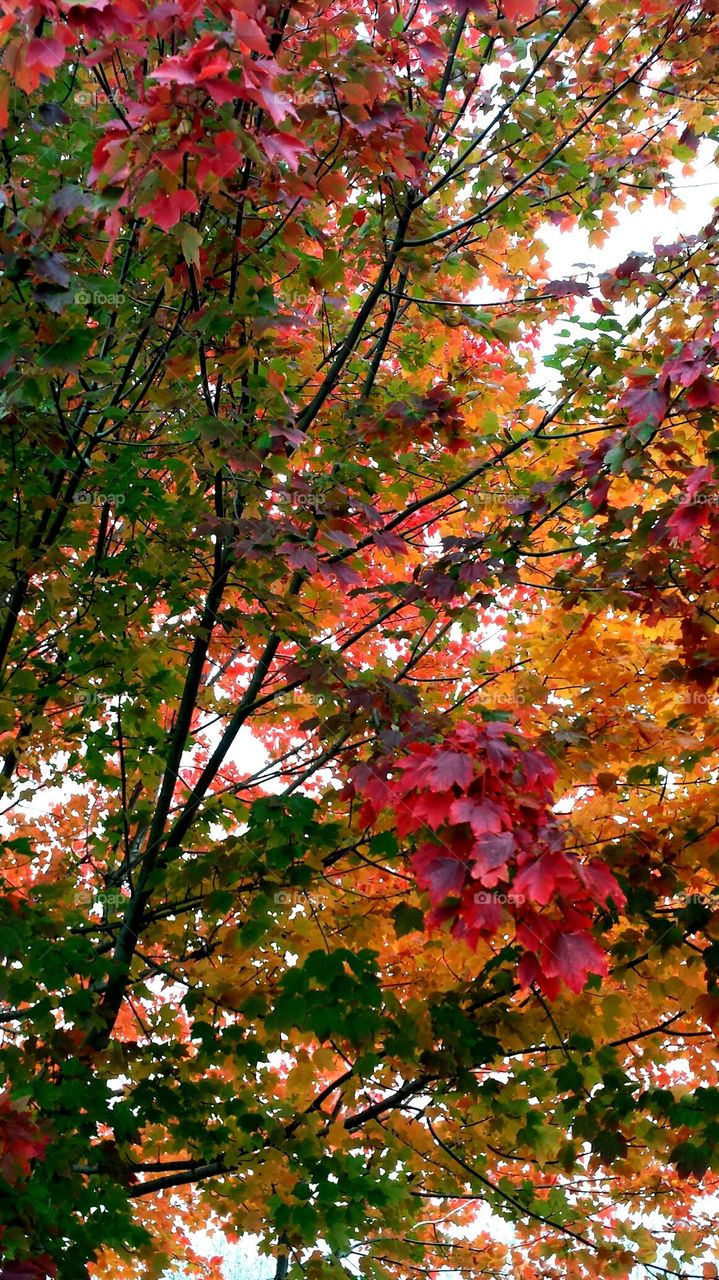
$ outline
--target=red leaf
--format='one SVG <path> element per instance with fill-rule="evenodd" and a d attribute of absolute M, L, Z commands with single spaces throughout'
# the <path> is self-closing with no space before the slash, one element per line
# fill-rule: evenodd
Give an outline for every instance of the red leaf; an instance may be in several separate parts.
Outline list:
<path fill-rule="evenodd" d="M 37 65 L 42 70 L 48 70 L 57 66 L 63 62 L 66 50 L 63 41 L 55 36 L 47 36 L 31 39 L 25 51 L 24 58 L 25 66 L 30 67 Z"/>
<path fill-rule="evenodd" d="M 605 865 L 597 860 L 586 864 L 578 864 L 576 870 L 581 881 L 594 901 L 602 905 L 606 905 L 610 897 L 617 907 L 623 907 L 626 903 L 626 898 L 613 875 Z"/>
<path fill-rule="evenodd" d="M 434 906 L 451 896 L 458 896 L 464 883 L 466 872 L 465 865 L 446 848 L 427 843 L 420 846 L 412 856 L 411 865 L 421 889 L 426 890 Z"/>
<path fill-rule="evenodd" d="M 234 86 L 236 95 L 250 99 L 266 109 L 275 125 L 289 115 L 297 119 L 297 112 L 290 102 L 272 88 L 277 69 L 276 65 L 269 60 L 255 60 L 244 65 L 242 84 Z"/>
<path fill-rule="evenodd" d="M 667 527 L 674 538 L 683 541 L 689 541 L 708 518 L 708 511 L 706 505 L 699 503 L 691 503 L 681 502 L 667 521 Z"/>
<path fill-rule="evenodd" d="M 547 853 L 522 866 L 513 884 L 513 890 L 517 896 L 542 905 L 547 904 L 556 893 L 571 893 L 576 887 L 576 879 L 572 864 L 563 853 Z"/>
<path fill-rule="evenodd" d="M 336 579 L 340 586 L 344 588 L 349 588 L 357 586 L 361 584 L 363 580 L 359 572 L 345 562 L 337 562 L 329 565 L 320 564 L 320 570 L 324 576 Z"/>
<path fill-rule="evenodd" d="M 380 550 L 390 553 L 404 556 L 409 551 L 406 542 L 400 535 L 396 534 L 391 531 L 385 532 L 379 531 L 373 535 L 373 540 Z"/>
<path fill-rule="evenodd" d="M 306 570 L 311 573 L 316 572 L 318 567 L 318 560 L 309 550 L 301 546 L 291 544 L 285 548 L 281 548 L 286 557 L 288 565 L 295 570 Z"/>
<path fill-rule="evenodd" d="M 163 230 L 167 231 L 177 224 L 185 213 L 196 213 L 199 207 L 196 196 L 190 191 L 183 188 L 171 193 L 163 193 L 143 206 L 138 210 L 139 216 L 150 217 L 155 224 Z"/>
<path fill-rule="evenodd" d="M 535 15 L 537 6 L 535 0 L 504 0 L 502 5 L 505 17 L 514 23 L 518 24 L 529 20 Z"/>
<path fill-rule="evenodd" d="M 253 18 L 235 11 L 232 15 L 232 27 L 239 45 L 251 52 L 270 56 L 271 50 L 263 31 L 257 22 Z"/>
<path fill-rule="evenodd" d="M 453 822 L 469 824 L 475 837 L 481 837 L 487 834 L 499 834 L 502 830 L 505 811 L 493 801 L 487 799 L 478 801 L 469 795 L 454 801 L 450 813 Z"/>
<path fill-rule="evenodd" d="M 666 392 L 660 389 L 655 382 L 647 385 L 636 385 L 627 390 L 619 401 L 618 407 L 626 409 L 628 421 L 633 426 L 648 422 L 656 425 L 663 419 L 668 407 L 668 398 Z"/>
<path fill-rule="evenodd" d="M 574 933 L 560 933 L 555 939 L 552 945 L 544 948 L 542 960 L 542 967 L 544 975 L 561 979 L 569 989 L 578 994 L 583 991 L 589 972 L 603 976 L 607 973 L 607 958 L 593 938 L 586 931 Z"/>
<path fill-rule="evenodd" d="M 499 899 L 490 892 L 477 890 L 468 899 L 463 902 L 460 917 L 452 931 L 454 937 L 462 937 L 467 932 L 475 932 L 480 936 L 492 936 L 506 918 L 506 912 Z M 469 945 L 476 945 L 475 940 L 468 936 Z"/>
<path fill-rule="evenodd" d="M 558 280 L 551 281 L 542 287 L 542 292 L 548 296 L 553 297 L 578 296 L 588 296 L 590 292 L 589 286 L 586 282 L 582 282 L 575 280 Z M 507 1 L 505 0 L 505 8 Z"/>
<path fill-rule="evenodd" d="M 479 879 L 484 886 L 491 887 L 497 884 L 503 877 L 502 873 L 515 849 L 515 838 L 511 832 L 503 832 L 499 834 L 485 836 L 476 845 L 472 858 L 473 864 L 471 872 L 472 879 Z"/>
<path fill-rule="evenodd" d="M 521 988 L 527 988 L 535 984 L 539 986 L 549 1000 L 553 1000 L 557 998 L 561 989 L 561 981 L 557 978 L 551 978 L 542 972 L 537 956 L 530 952 L 525 952 L 521 957 L 518 967 L 518 980 Z"/>
<path fill-rule="evenodd" d="M 272 159 L 280 159 L 285 161 L 292 171 L 296 172 L 298 168 L 299 157 L 308 150 L 305 143 L 294 135 L 282 131 L 270 134 L 263 134 L 260 140 L 267 155 Z"/>
<path fill-rule="evenodd" d="M 43 1255 L 33 1258 L 10 1260 L 3 1262 L 0 1266 L 0 1280 L 44 1280 L 48 1277 L 56 1277 L 56 1263 L 47 1255 Z"/>
<path fill-rule="evenodd" d="M 515 763 L 518 754 L 516 748 L 505 740 L 510 727 L 505 723 L 489 722 L 485 730 L 487 738 L 486 745 L 486 751 L 488 762 L 496 769 L 507 767 Z"/>
<path fill-rule="evenodd" d="M 452 793 L 446 792 L 437 794 L 430 791 L 426 791 L 400 804 L 397 815 L 397 830 L 400 835 L 406 834 L 425 824 L 435 830 L 446 822 L 453 802 Z"/>
<path fill-rule="evenodd" d="M 701 374 L 686 393 L 686 403 L 694 408 L 702 408 L 719 404 L 719 385 L 708 378 L 705 374 Z"/>
<path fill-rule="evenodd" d="M 212 174 L 217 179 L 224 179 L 237 169 L 244 159 L 243 152 L 238 148 L 236 135 L 230 131 L 222 131 L 213 137 L 211 150 L 203 153 L 197 168 L 197 180 L 200 186 L 205 187 L 207 177 Z"/>
<path fill-rule="evenodd" d="M 673 383 L 685 387 L 690 387 L 706 370 L 706 364 L 704 359 L 705 347 L 703 343 L 692 342 L 686 345 L 682 350 L 679 355 L 665 362 L 662 367 L 662 380 L 669 380 Z"/>
<path fill-rule="evenodd" d="M 686 488 L 686 494 L 690 499 L 694 498 L 699 490 L 707 483 L 713 483 L 715 474 L 713 466 L 705 466 L 696 469 L 692 472 L 687 481 Z"/>
<path fill-rule="evenodd" d="M 611 477 L 603 477 L 588 491 L 588 499 L 594 511 L 598 511 L 605 505 L 611 482 Z"/>
<path fill-rule="evenodd" d="M 470 757 L 465 753 L 449 750 L 441 749 L 422 770 L 422 777 L 432 791 L 448 791 L 454 784 L 464 790 L 468 787 L 474 777 L 474 766 Z"/>

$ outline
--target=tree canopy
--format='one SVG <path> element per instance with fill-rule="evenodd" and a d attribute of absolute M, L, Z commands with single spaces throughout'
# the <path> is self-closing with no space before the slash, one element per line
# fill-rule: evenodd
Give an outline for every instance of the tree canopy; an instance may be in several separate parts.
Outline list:
<path fill-rule="evenodd" d="M 669 245 L 653 240 L 652 208 L 676 201 L 672 176 L 719 136 L 718 0 L 205 0 L 3 0 L 0 78 L 2 505 L 0 988 L 0 1274 L 3 1280 L 151 1279 L 179 1266 L 194 1280 L 219 1280 L 222 1265 L 202 1247 L 202 1230 L 258 1234 L 278 1280 L 717 1276 L 712 1193 L 719 1189 L 719 825 L 715 786 L 719 764 L 718 221 Z M 637 211 L 637 251 L 596 278 L 551 269 L 542 230 L 582 228 L 600 245 L 622 210 Z"/>

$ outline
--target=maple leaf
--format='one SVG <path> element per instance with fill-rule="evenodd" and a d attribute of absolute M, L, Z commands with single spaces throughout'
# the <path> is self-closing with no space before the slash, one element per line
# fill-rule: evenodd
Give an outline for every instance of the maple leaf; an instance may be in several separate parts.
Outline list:
<path fill-rule="evenodd" d="M 576 886 L 575 867 L 566 855 L 560 852 L 547 852 L 535 860 L 529 861 L 518 872 L 513 883 L 513 891 L 518 896 L 540 904 L 547 904 L 556 893 L 571 893 Z"/>
<path fill-rule="evenodd" d="M 22 1259 L 6 1260 L 0 1263 L 0 1280 L 53 1280 L 57 1273 L 57 1266 L 48 1254 L 34 1257 Z"/>
<path fill-rule="evenodd" d="M 491 8 L 488 0 L 446 0 L 451 7 L 460 13 L 472 12 L 482 16 L 489 16 L 491 12 Z M 437 8 L 443 5 L 445 0 L 433 0 Z"/>
<path fill-rule="evenodd" d="M 173 192 L 161 194 L 138 209 L 139 216 L 151 218 L 154 223 L 164 231 L 168 231 L 179 222 L 183 215 L 197 213 L 199 209 L 197 198 L 193 192 L 185 189 L 179 189 Z"/>
<path fill-rule="evenodd" d="M 373 536 L 373 540 L 380 550 L 393 554 L 403 556 L 408 553 L 408 548 L 406 542 L 401 536 L 390 532 L 376 532 Z"/>
<path fill-rule="evenodd" d="M 451 794 L 445 793 L 437 793 L 427 790 L 414 795 L 410 800 L 405 800 L 398 811 L 397 820 L 398 831 L 402 834 L 406 834 L 417 829 L 420 825 L 425 824 L 436 830 L 446 822 L 451 810 L 453 800 Z"/>
<path fill-rule="evenodd" d="M 562 984 L 559 977 L 550 977 L 544 972 L 536 955 L 529 951 L 525 951 L 518 964 L 517 975 L 520 987 L 525 989 L 534 986 L 539 987 L 550 1000 L 555 1000 L 560 993 Z"/>
<path fill-rule="evenodd" d="M 589 296 L 591 287 L 585 282 L 574 280 L 555 280 L 543 285 L 542 292 L 550 297 Z M 523 7 L 529 11 L 526 16 L 530 17 L 534 8 L 534 0 L 527 0 Z M 505 0 L 505 11 L 508 5 L 513 0 Z M 517 0 L 518 4 L 522 0 Z"/>
<path fill-rule="evenodd" d="M 266 37 L 262 29 L 256 19 L 235 9 L 232 14 L 232 28 L 238 44 L 250 52 L 270 56 L 271 50 Z"/>
<path fill-rule="evenodd" d="M 471 874 L 472 878 L 480 880 L 482 884 L 491 887 L 497 884 L 499 880 L 505 878 L 506 865 L 515 850 L 516 844 L 514 835 L 510 832 L 483 836 L 476 844 L 471 856 L 472 865 Z"/>
<path fill-rule="evenodd" d="M 463 860 L 457 857 L 447 847 L 426 843 L 419 846 L 412 856 L 411 865 L 420 888 L 426 890 L 434 906 L 443 902 L 449 897 L 459 896 L 466 877 L 466 867 Z"/>
<path fill-rule="evenodd" d="M 577 863 L 575 867 L 576 873 L 594 901 L 606 906 L 610 900 L 619 908 L 626 906 L 626 897 L 617 882 L 615 877 L 603 863 L 595 860 L 588 863 Z"/>
<path fill-rule="evenodd" d="M 207 186 L 207 180 L 210 175 L 218 179 L 224 179 L 235 172 L 243 160 L 244 156 L 238 145 L 238 140 L 235 134 L 230 131 L 224 131 L 217 134 L 213 140 L 213 145 L 211 150 L 202 154 L 197 167 L 197 179 L 200 186 Z"/>
<path fill-rule="evenodd" d="M 488 762 L 496 768 L 508 767 L 519 762 L 516 749 L 507 740 L 507 735 L 511 730 L 505 723 L 491 722 L 485 727 L 486 739 L 485 749 Z"/>
<path fill-rule="evenodd" d="M 476 837 L 500 833 L 506 817 L 506 812 L 499 804 L 489 799 L 477 799 L 472 796 L 467 796 L 456 799 L 451 806 L 450 817 L 454 823 L 468 823 Z"/>
<path fill-rule="evenodd" d="M 489 892 L 474 890 L 469 897 L 464 898 L 460 912 L 452 928 L 452 935 L 458 939 L 465 938 L 470 946 L 476 947 L 480 938 L 493 936 L 506 918 L 505 908 L 497 896 Z"/>
<path fill-rule="evenodd" d="M 589 974 L 606 975 L 608 968 L 606 956 L 593 938 L 586 932 L 563 933 L 559 931 L 551 943 L 543 949 L 541 964 L 541 969 L 546 977 L 560 979 L 569 989 L 578 994 L 584 989 Z"/>
<path fill-rule="evenodd" d="M 306 570 L 310 572 L 316 572 L 319 564 L 317 557 L 308 549 L 302 546 L 293 544 L 286 544 L 279 548 L 280 553 L 284 554 L 288 563 L 293 569 L 300 570 Z"/>
<path fill-rule="evenodd" d="M 232 87 L 236 94 L 256 102 L 268 112 L 275 126 L 288 116 L 298 118 L 297 110 L 291 102 L 274 88 L 274 82 L 276 78 L 276 65 L 268 59 L 258 59 L 244 63 L 241 84 Z"/>
<path fill-rule="evenodd" d="M 642 384 L 631 387 L 623 394 L 618 403 L 620 408 L 626 409 L 628 422 L 633 426 L 645 423 L 655 425 L 661 422 L 668 409 L 668 397 L 665 390 L 656 383 Z"/>
<path fill-rule="evenodd" d="M 661 374 L 662 380 L 669 381 L 684 387 L 689 387 L 706 372 L 705 358 L 706 348 L 705 343 L 693 342 L 685 345 L 680 354 L 664 362 L 662 366 Z"/>
<path fill-rule="evenodd" d="M 694 381 L 687 391 L 686 402 L 691 408 L 703 408 L 719 404 L 719 383 L 711 380 L 702 372 Z"/>
<path fill-rule="evenodd" d="M 447 791 L 453 786 L 457 786 L 464 790 L 469 786 L 474 775 L 474 765 L 470 757 L 466 753 L 445 749 L 440 749 L 430 759 L 422 770 L 422 780 L 434 791 Z"/>
<path fill-rule="evenodd" d="M 606 501 L 611 485 L 611 477 L 603 477 L 594 484 L 588 491 L 588 498 L 594 511 L 602 510 L 606 505 Z"/>
<path fill-rule="evenodd" d="M 715 468 L 711 465 L 694 469 L 686 482 L 685 493 L 690 500 L 694 499 L 699 491 L 706 485 L 714 482 L 715 474 Z"/>
<path fill-rule="evenodd" d="M 674 538 L 680 541 L 690 541 L 703 523 L 707 521 L 709 514 L 707 508 L 704 504 L 693 502 L 681 502 L 667 520 L 667 527 Z"/>
<path fill-rule="evenodd" d="M 28 1108 L 21 1101 L 13 1100 L 7 1091 L 0 1095 L 0 1172 L 5 1182 L 12 1185 L 29 1172 L 32 1160 L 43 1157 L 49 1138 L 40 1131 Z"/>
<path fill-rule="evenodd" d="M 510 20 L 517 23 L 526 22 L 535 16 L 537 9 L 537 0 L 502 0 L 505 14 Z"/>
<path fill-rule="evenodd" d="M 280 131 L 274 133 L 261 135 L 261 142 L 264 150 L 271 159 L 283 159 L 292 171 L 297 172 L 300 157 L 307 149 L 304 141 L 292 134 Z"/>

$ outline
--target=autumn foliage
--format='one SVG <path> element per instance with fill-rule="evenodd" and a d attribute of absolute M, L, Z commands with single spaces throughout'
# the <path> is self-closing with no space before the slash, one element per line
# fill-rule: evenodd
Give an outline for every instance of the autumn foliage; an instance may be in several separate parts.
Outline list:
<path fill-rule="evenodd" d="M 0 1280 L 223 1276 L 218 1241 L 256 1233 L 275 1280 L 716 1276 L 713 1196 L 719 1188 L 719 822 L 715 789 L 719 768 L 719 287 L 717 218 L 667 244 L 653 238 L 652 208 L 675 208 L 719 139 L 719 3 L 594 0 L 158 0 L 6 0 L 0 6 L 1 473 L 0 771 Z M 637 249 L 603 270 L 550 267 L 546 228 L 580 232 L 602 247 L 623 210 L 636 213 Z"/>

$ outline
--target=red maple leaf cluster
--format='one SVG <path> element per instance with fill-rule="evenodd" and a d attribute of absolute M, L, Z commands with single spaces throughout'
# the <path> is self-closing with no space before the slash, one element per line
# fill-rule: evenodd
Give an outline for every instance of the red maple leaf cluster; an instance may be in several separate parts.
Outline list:
<path fill-rule="evenodd" d="M 465 939 L 473 948 L 514 920 L 522 952 L 518 976 L 524 987 L 534 983 L 552 1000 L 564 984 L 577 993 L 583 989 L 589 973 L 606 974 L 606 957 L 590 932 L 596 907 L 622 906 L 626 900 L 613 875 L 598 860 L 585 863 L 564 850 L 565 833 L 553 814 L 556 767 L 542 751 L 530 745 L 510 723 L 497 721 L 478 725 L 461 722 L 440 742 L 412 744 L 405 754 L 358 766 L 351 775 L 354 786 L 365 798 L 360 820 L 370 826 L 384 810 L 392 809 L 399 836 L 420 835 L 409 860 L 419 886 L 429 897 L 428 927 L 450 926 L 453 937 Z"/>
<path fill-rule="evenodd" d="M 47 1136 L 42 1135 L 25 1106 L 20 1101 L 12 1099 L 8 1092 L 0 1093 L 0 1176 L 7 1184 L 12 1185 L 30 1172 L 32 1159 L 42 1157 L 49 1140 Z"/>

